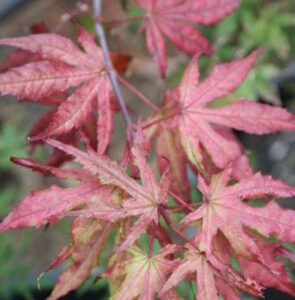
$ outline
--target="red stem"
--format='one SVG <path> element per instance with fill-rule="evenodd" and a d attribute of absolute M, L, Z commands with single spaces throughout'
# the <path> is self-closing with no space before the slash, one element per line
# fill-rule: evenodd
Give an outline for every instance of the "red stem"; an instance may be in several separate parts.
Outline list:
<path fill-rule="evenodd" d="M 190 211 L 194 211 L 194 208 L 190 207 L 192 206 L 190 205 L 185 201 L 177 195 L 171 191 L 168 193 L 179 203 L 184 207 L 190 210 Z"/>
<path fill-rule="evenodd" d="M 164 219 L 165 221 L 174 232 L 189 244 L 193 247 L 198 249 L 194 243 L 189 239 L 188 239 L 186 235 L 185 235 L 180 231 L 176 228 L 175 229 L 174 225 L 171 220 L 169 216 L 163 207 L 159 206 L 159 211 L 161 215 Z"/>
<path fill-rule="evenodd" d="M 152 257 L 152 253 L 154 245 L 155 237 L 155 231 L 153 231 L 149 245 L 149 249 L 148 256 L 150 258 Z"/>
<path fill-rule="evenodd" d="M 157 228 L 156 235 L 159 240 L 160 244 L 163 246 L 167 244 L 171 244 L 172 242 L 168 233 L 164 230 L 160 224 L 158 224 Z"/>
<path fill-rule="evenodd" d="M 161 122 L 172 118 L 178 114 L 176 113 L 171 115 L 170 115 L 162 117 L 163 118 L 158 118 L 157 120 L 149 122 L 150 123 L 146 123 L 143 127 L 143 130 L 147 129 L 152 126 L 156 124 L 161 123 Z"/>
<path fill-rule="evenodd" d="M 184 208 L 188 208 L 187 205 L 188 205 L 193 208 L 195 206 L 200 206 L 204 203 L 200 202 L 199 203 L 195 203 L 187 204 L 186 206 L 182 205 L 168 206 L 164 208 L 170 211 L 168 212 L 172 212 L 175 211 L 175 212 L 179 211 L 183 211 Z"/>
<path fill-rule="evenodd" d="M 149 99 L 144 95 L 137 89 L 122 77 L 121 75 L 117 73 L 117 77 L 119 81 L 120 82 L 128 89 L 140 99 L 148 106 L 152 109 L 157 112 L 160 112 L 160 108 L 159 108 Z"/>
<path fill-rule="evenodd" d="M 145 18 L 145 16 L 144 15 L 141 15 L 137 16 L 131 16 L 120 19 L 108 20 L 101 20 L 102 23 L 107 26 L 109 25 L 112 26 L 120 25 L 122 23 L 138 20 L 141 20 Z"/>

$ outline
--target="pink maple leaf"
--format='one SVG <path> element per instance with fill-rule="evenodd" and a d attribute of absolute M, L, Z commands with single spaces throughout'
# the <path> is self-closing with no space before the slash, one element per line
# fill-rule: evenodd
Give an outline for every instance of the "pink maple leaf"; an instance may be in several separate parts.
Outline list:
<path fill-rule="evenodd" d="M 294 242 L 295 238 L 295 213 L 291 210 L 281 208 L 275 201 L 266 202 L 265 206 L 261 207 L 252 207 L 245 202 L 246 200 L 262 198 L 273 196 L 285 198 L 290 197 L 295 195 L 295 188 L 288 185 L 280 180 L 276 180 L 268 176 L 264 176 L 258 173 L 233 185 L 229 185 L 229 181 L 231 177 L 231 170 L 227 170 L 212 177 L 211 182 L 208 186 L 204 180 L 200 175 L 198 187 L 203 195 L 203 204 L 195 211 L 189 214 L 182 220 L 181 224 L 186 224 L 197 221 L 202 221 L 202 229 L 199 237 L 200 243 L 200 249 L 205 252 L 209 260 L 213 253 L 213 244 L 214 238 L 220 230 L 230 243 L 236 253 L 260 262 L 264 264 L 263 252 L 259 248 L 254 240 L 245 232 L 245 228 L 250 228 L 267 237 L 275 236 L 283 242 Z"/>
<path fill-rule="evenodd" d="M 13 209 L 11 213 L 0 223 L 0 232 L 11 229 L 26 227 L 40 227 L 49 223 L 53 223 L 67 215 L 72 210 L 85 204 L 98 194 L 101 185 L 94 181 L 92 182 L 82 183 L 82 184 L 72 188 L 62 188 L 57 186 L 53 186 L 48 189 L 33 192 L 23 200 L 19 206 Z"/>
<path fill-rule="evenodd" d="M 100 48 L 96 45 L 93 37 L 83 29 L 79 30 L 79 42 L 84 51 L 80 49 L 69 39 L 53 33 L 36 34 L 25 37 L 2 39 L 0 41 L 0 45 L 7 45 L 17 47 L 35 54 L 39 55 L 40 60 L 30 62 L 12 69 L 0 74 L 0 93 L 3 95 L 12 95 L 17 96 L 20 100 L 29 98 L 42 103 L 48 103 L 46 99 L 54 97 L 55 94 L 66 92 L 70 88 L 76 88 L 65 100 L 61 102 L 56 110 L 52 115 L 48 125 L 43 131 L 32 137 L 32 140 L 37 140 L 52 136 L 61 135 L 69 132 L 74 128 L 81 128 L 87 121 L 87 119 L 95 107 L 98 107 L 99 115 L 97 124 L 98 128 L 97 132 L 99 144 L 99 150 L 102 154 L 107 148 L 113 128 L 112 126 L 113 112 L 111 108 L 111 94 L 112 88 L 104 68 L 103 56 Z M 101 126 L 104 127 L 102 131 Z"/>
<path fill-rule="evenodd" d="M 97 265 L 106 241 L 111 231 L 112 227 L 110 224 L 104 225 L 95 220 L 81 218 L 77 218 L 72 225 L 72 242 L 69 246 L 65 247 L 55 260 L 46 271 L 48 271 L 65 260 L 71 258 L 72 262 L 60 275 L 57 283 L 48 299 L 49 300 L 55 300 L 78 288 L 84 281 L 86 281 L 90 274 L 92 269 Z"/>
<path fill-rule="evenodd" d="M 282 130 L 295 130 L 295 117 L 290 113 L 284 109 L 264 104 L 255 103 L 254 101 L 244 100 L 237 101 L 219 108 L 210 108 L 209 104 L 214 100 L 225 96 L 233 92 L 244 80 L 251 68 L 260 50 L 257 50 L 245 59 L 239 60 L 229 63 L 221 64 L 214 67 L 209 77 L 202 82 L 199 82 L 199 73 L 195 57 L 186 70 L 181 83 L 171 94 L 178 103 L 180 112 L 177 114 L 176 121 L 179 125 L 183 147 L 192 163 L 198 167 L 201 165 L 200 146 L 204 147 L 217 167 L 222 169 L 232 162 L 240 158 L 242 154 L 241 147 L 231 136 L 230 132 L 223 129 L 227 129 L 232 128 L 254 134 L 258 134 L 273 133 Z"/>
<path fill-rule="evenodd" d="M 163 287 L 168 276 L 177 266 L 179 262 L 178 260 L 172 260 L 165 257 L 176 252 L 179 247 L 175 245 L 167 245 L 154 255 L 147 255 L 138 247 L 134 246 L 125 250 L 130 257 L 122 262 L 116 263 L 109 276 L 115 278 L 125 276 L 123 283 L 113 297 L 116 300 L 131 300 L 139 297 L 140 299 L 153 300 L 156 292 L 159 292 L 162 287 Z M 160 298 L 164 300 L 177 300 L 180 298 L 173 291 L 169 291 Z"/>
<path fill-rule="evenodd" d="M 217 22 L 233 11 L 239 4 L 239 0 L 209 0 L 205 1 L 199 0 L 166 0 L 162 1 L 150 0 L 136 0 L 136 3 L 146 12 L 145 19 L 142 27 L 146 32 L 146 37 L 147 47 L 153 56 L 155 61 L 158 65 L 162 76 L 165 77 L 166 71 L 166 48 L 163 34 L 167 36 L 177 47 L 192 55 L 200 53 L 210 54 L 212 50 L 206 38 L 201 34 L 199 30 L 187 24 L 190 23 L 196 23 L 208 25 Z"/>
<path fill-rule="evenodd" d="M 160 216 L 159 213 L 159 207 L 167 204 L 168 198 L 168 193 L 170 185 L 170 173 L 168 169 L 164 174 L 159 184 L 152 170 L 148 165 L 145 159 L 145 152 L 143 144 L 143 135 L 139 132 L 136 136 L 132 150 L 135 163 L 139 169 L 142 182 L 142 185 L 132 178 L 127 176 L 123 168 L 116 163 L 105 156 L 100 156 L 92 152 L 87 153 L 73 147 L 54 140 L 48 140 L 48 143 L 70 155 L 74 156 L 77 162 L 81 163 L 90 173 L 97 176 L 103 184 L 113 185 L 125 191 L 130 197 L 126 199 L 122 202 L 122 207 L 115 205 L 105 205 L 101 203 L 95 203 L 93 208 L 86 208 L 84 212 L 86 216 L 93 217 L 114 222 L 120 219 L 136 215 L 138 219 L 123 243 L 119 246 L 118 251 L 122 251 L 130 246 L 147 230 L 148 226 L 154 223 L 158 224 Z"/>
<path fill-rule="evenodd" d="M 167 281 L 160 292 L 160 296 L 166 293 L 183 280 L 188 279 L 192 274 L 196 281 L 198 289 L 197 290 L 196 299 L 205 300 L 218 300 L 220 295 L 229 300 L 239 300 L 240 298 L 238 294 L 239 290 L 244 291 L 255 296 L 262 296 L 262 287 L 254 281 L 244 278 L 231 269 L 230 268 L 226 269 L 222 272 L 208 261 L 205 255 L 196 249 L 189 248 L 186 252 L 183 261 L 174 269 L 172 274 Z"/>

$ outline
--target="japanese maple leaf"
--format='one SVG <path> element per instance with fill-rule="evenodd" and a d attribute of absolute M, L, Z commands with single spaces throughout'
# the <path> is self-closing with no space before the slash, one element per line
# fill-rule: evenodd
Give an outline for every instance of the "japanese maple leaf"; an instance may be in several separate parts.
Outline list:
<path fill-rule="evenodd" d="M 160 296 L 170 290 L 184 280 L 189 278 L 190 274 L 195 276 L 197 285 L 197 290 L 196 299 L 201 300 L 218 300 L 220 295 L 224 297 L 227 300 L 237 300 L 241 299 L 238 294 L 239 290 L 243 290 L 255 296 L 261 296 L 261 286 L 253 281 L 244 279 L 233 271 L 227 270 L 226 274 L 223 274 L 206 260 L 206 256 L 195 249 L 188 249 L 184 259 L 173 272 L 165 284 L 160 292 Z"/>
<path fill-rule="evenodd" d="M 26 197 L 24 199 L 18 207 L 14 208 L 10 214 L 0 223 L 0 232 L 11 229 L 26 227 L 40 227 L 49 223 L 53 223 L 62 218 L 72 210 L 85 204 L 99 194 L 100 186 L 96 181 L 84 183 L 72 188 L 62 188 L 55 185 L 47 189 L 40 191 L 35 191 Z"/>
<path fill-rule="evenodd" d="M 170 167 L 171 177 L 171 191 L 178 195 L 183 199 L 188 201 L 190 197 L 190 188 L 187 173 L 186 163 L 188 161 L 184 152 L 181 146 L 179 136 L 179 132 L 175 130 L 169 130 L 165 128 L 159 135 L 157 139 L 157 144 L 156 148 L 158 160 L 158 167 L 161 174 L 165 174 L 166 169 Z"/>
<path fill-rule="evenodd" d="M 95 203 L 105 203 L 115 196 L 116 190 L 108 186 L 101 186 L 98 182 L 96 178 L 80 169 L 69 170 L 65 170 L 40 164 L 32 159 L 27 159 L 13 158 L 13 161 L 21 165 L 43 173 L 64 179 L 74 179 L 82 182 L 75 187 L 65 189 L 54 185 L 48 189 L 41 191 L 34 192 L 25 198 L 17 208 L 13 209 L 11 213 L 0 223 L 0 232 L 10 229 L 26 227 L 38 227 L 52 223 L 68 215 L 76 215 L 76 212 Z M 99 256 L 103 248 L 104 244 L 112 229 L 112 224 L 108 223 L 103 225 L 96 220 L 89 218 L 77 218 L 72 227 L 72 244 L 66 247 L 62 251 L 48 269 L 49 270 L 65 260 L 71 258 L 73 263 L 60 275 L 58 282 L 53 291 L 49 299 L 58 299 L 70 291 L 79 287 L 88 277 L 93 267 L 97 264 Z"/>
<path fill-rule="evenodd" d="M 186 52 L 193 55 L 197 53 L 201 53 L 210 54 L 212 50 L 206 38 L 197 29 L 187 23 L 196 23 L 208 25 L 217 22 L 233 11 L 239 4 L 239 0 L 209 0 L 205 1 L 201 0 L 164 0 L 160 1 L 152 0 L 136 0 L 136 2 L 146 13 L 142 29 L 146 30 L 146 41 L 148 49 L 153 56 L 155 61 L 158 65 L 162 76 L 165 77 L 166 71 L 166 49 L 163 34 L 167 36 L 177 47 Z"/>
<path fill-rule="evenodd" d="M 124 169 L 119 165 L 105 156 L 100 156 L 93 152 L 84 152 L 55 140 L 48 140 L 49 144 L 75 157 L 76 161 L 83 165 L 90 173 L 97 176 L 103 184 L 116 186 L 126 192 L 130 197 L 122 202 L 122 207 L 115 205 L 108 206 L 101 203 L 95 203 L 91 209 L 86 209 L 84 213 L 89 217 L 93 217 L 114 222 L 120 219 L 136 215 L 138 219 L 132 228 L 130 232 L 122 244 L 118 247 L 118 251 L 122 251 L 133 244 L 139 237 L 153 222 L 158 224 L 160 216 L 159 211 L 160 206 L 167 204 L 167 198 L 170 185 L 169 169 L 164 173 L 159 184 L 152 170 L 148 165 L 145 159 L 145 153 L 142 133 L 138 133 L 134 141 L 134 145 L 132 148 L 132 153 L 134 157 L 134 161 L 140 172 L 142 182 L 142 186 L 134 179 L 127 176 Z"/>
<path fill-rule="evenodd" d="M 177 110 L 173 96 L 169 92 L 164 95 L 164 104 L 163 110 L 150 118 L 146 121 L 145 126 L 147 127 L 144 133 L 148 142 L 147 148 L 151 148 L 152 140 L 157 135 L 156 144 L 156 149 L 158 161 L 158 167 L 161 174 L 170 166 L 171 185 L 170 190 L 175 194 L 185 200 L 190 198 L 190 188 L 188 184 L 188 165 L 193 172 L 197 173 L 196 166 L 189 163 L 189 160 L 186 156 L 181 146 L 181 137 L 178 128 L 170 120 Z M 237 180 L 243 179 L 251 176 L 254 174 L 248 158 L 244 153 L 242 146 L 229 128 L 216 128 L 216 131 L 222 135 L 228 140 L 236 144 L 239 150 L 239 157 L 231 163 L 232 169 L 233 167 L 232 177 Z M 202 146 L 199 146 L 198 152 L 202 165 L 197 165 L 206 177 L 213 175 L 220 172 Z M 188 158 L 195 162 L 194 156 L 193 156 Z"/>
<path fill-rule="evenodd" d="M 252 260 L 240 255 L 235 255 L 228 240 L 219 232 L 214 241 L 214 253 L 219 261 L 230 268 L 233 256 L 238 261 L 240 277 L 251 278 L 251 280 L 264 287 L 272 287 L 286 292 L 293 295 L 295 291 L 295 287 L 287 273 L 284 263 L 277 258 L 281 254 L 282 250 L 280 243 L 268 241 L 251 230 L 246 230 L 247 234 L 254 240 L 264 256 L 264 261 L 266 266 L 256 261 Z"/>
<path fill-rule="evenodd" d="M 31 62 L 12 69 L 0 74 L 0 93 L 3 95 L 12 95 L 17 96 L 20 100 L 28 98 L 37 101 L 42 102 L 58 93 L 66 92 L 70 88 L 76 89 L 59 105 L 46 129 L 31 139 L 42 139 L 49 136 L 65 134 L 75 128 L 80 128 L 86 121 L 95 106 L 99 107 L 98 130 L 99 140 L 103 140 L 103 145 L 100 153 L 104 151 L 108 143 L 112 130 L 112 118 L 113 114 L 111 108 L 111 85 L 104 69 L 103 56 L 100 48 L 96 45 L 93 37 L 83 29 L 80 29 L 78 39 L 83 51 L 76 46 L 71 40 L 62 36 L 52 33 L 36 34 L 25 37 L 2 39 L 0 41 L 0 45 L 5 45 L 14 46 L 36 54 L 40 56 L 40 60 Z M 104 130 L 99 130 L 103 124 Z"/>
<path fill-rule="evenodd" d="M 0 67 L 0 71 L 3 72 L 8 70 L 12 68 L 18 67 L 25 64 L 33 61 L 37 61 L 41 59 L 40 55 L 36 53 L 33 53 L 29 51 L 19 49 L 15 51 L 14 51 L 8 55 L 8 56 Z M 48 27 L 45 23 L 41 22 L 40 23 L 36 23 L 31 26 L 30 30 L 32 34 L 48 33 L 50 31 Z"/>
<path fill-rule="evenodd" d="M 144 124 L 146 128 L 144 132 L 146 148 L 149 152 L 155 139 L 156 143 L 156 148 L 158 167 L 161 174 L 164 174 L 168 168 L 170 169 L 171 183 L 171 191 L 183 199 L 189 200 L 190 196 L 190 187 L 187 175 L 187 170 L 186 166 L 188 162 L 186 155 L 181 145 L 180 140 L 179 130 L 176 128 L 171 129 L 168 122 L 167 124 L 163 121 L 163 117 L 166 113 L 165 114 L 161 112 L 154 115 L 147 119 Z"/>
<path fill-rule="evenodd" d="M 77 289 L 90 275 L 92 268 L 96 267 L 99 261 L 100 255 L 104 247 L 104 245 L 111 231 L 112 227 L 110 224 L 104 225 L 100 224 L 97 220 L 86 219 L 82 218 L 77 218 L 72 225 L 72 242 L 69 246 L 65 247 L 49 267 L 46 271 L 48 271 L 67 259 L 71 259 L 72 263 L 66 268 L 59 277 L 58 281 L 51 294 L 48 300 L 53 300 L 58 299 L 73 290 Z"/>
<path fill-rule="evenodd" d="M 251 236 L 255 241 L 263 254 L 265 262 L 268 268 L 266 268 L 258 263 L 241 256 L 237 258 L 239 264 L 244 275 L 253 279 L 258 282 L 262 285 L 266 287 L 273 287 L 280 290 L 292 295 L 295 295 L 295 287 L 287 273 L 285 266 L 285 264 L 277 259 L 277 256 L 280 255 L 281 249 L 278 244 L 274 243 L 267 242 L 259 238 L 252 233 Z"/>
<path fill-rule="evenodd" d="M 214 238 L 220 230 L 228 240 L 235 253 L 258 261 L 264 264 L 263 253 L 250 235 L 245 232 L 245 228 L 249 228 L 254 230 L 266 237 L 275 236 L 280 240 L 284 242 L 294 242 L 295 238 L 295 215 L 294 211 L 282 208 L 274 201 L 266 202 L 265 206 L 261 207 L 252 207 L 245 202 L 246 200 L 263 198 L 273 196 L 287 198 L 295 195 L 295 188 L 290 186 L 279 180 L 275 180 L 269 176 L 264 176 L 258 173 L 233 185 L 228 185 L 232 174 L 230 169 L 212 177 L 211 183 L 207 185 L 204 179 L 200 175 L 198 187 L 203 195 L 203 204 L 195 211 L 186 216 L 181 223 L 186 224 L 196 221 L 201 221 L 201 231 L 197 233 L 200 241 L 200 249 L 205 252 L 209 260 L 213 253 L 213 244 Z"/>
<path fill-rule="evenodd" d="M 68 169 L 63 169 L 51 166 L 41 164 L 37 161 L 33 159 L 29 158 L 23 158 L 11 157 L 11 161 L 16 164 L 29 169 L 33 171 L 39 172 L 45 175 L 67 180 L 74 180 L 82 182 L 96 181 L 94 180 L 97 179 L 86 171 L 81 169 L 82 168 Z"/>
<path fill-rule="evenodd" d="M 121 286 L 112 298 L 116 300 L 129 300 L 136 299 L 153 300 L 155 296 L 155 293 L 159 292 L 164 285 L 169 275 L 178 265 L 178 260 L 173 260 L 165 258 L 170 254 L 172 254 L 179 248 L 175 245 L 167 245 L 155 254 L 150 256 L 146 254 L 138 247 L 134 246 L 126 250 L 131 257 L 116 265 L 110 274 L 110 276 L 115 277 L 126 276 Z M 161 299 L 171 299 L 175 300 L 179 299 L 173 291 L 166 292 Z"/>
<path fill-rule="evenodd" d="M 94 176 L 88 172 L 82 169 L 75 169 L 69 170 L 43 165 L 31 159 L 23 158 L 12 158 L 12 161 L 20 165 L 42 173 L 63 179 L 67 179 L 79 181 L 77 186 L 69 188 L 62 188 L 56 185 L 50 187 L 41 191 L 33 191 L 30 195 L 26 196 L 23 200 L 0 224 L 0 232 L 11 229 L 26 227 L 40 227 L 57 221 L 67 216 L 72 215 L 78 216 L 83 214 L 79 212 L 86 208 L 90 209 L 95 205 L 102 209 L 101 214 L 103 216 L 109 212 L 106 208 L 108 208 L 117 196 L 118 192 L 113 186 L 102 186 Z"/>
<path fill-rule="evenodd" d="M 226 96 L 235 90 L 244 80 L 251 68 L 260 50 L 257 50 L 245 59 L 239 60 L 229 63 L 221 64 L 214 67 L 209 77 L 202 82 L 199 82 L 199 73 L 195 58 L 194 58 L 186 70 L 182 81 L 177 90 L 173 94 L 175 98 L 179 101 L 180 111 L 177 117 L 183 146 L 192 163 L 197 166 L 201 164 L 199 150 L 202 145 L 218 168 L 224 169 L 229 163 L 238 159 L 241 155 L 241 147 L 233 138 L 229 138 L 229 133 L 222 128 L 228 129 L 231 128 L 244 131 L 248 133 L 257 134 L 273 133 L 282 130 L 295 130 L 295 117 L 284 109 L 263 104 L 255 103 L 254 101 L 242 100 L 234 102 L 218 108 L 210 108 L 208 105 L 214 100 Z"/>

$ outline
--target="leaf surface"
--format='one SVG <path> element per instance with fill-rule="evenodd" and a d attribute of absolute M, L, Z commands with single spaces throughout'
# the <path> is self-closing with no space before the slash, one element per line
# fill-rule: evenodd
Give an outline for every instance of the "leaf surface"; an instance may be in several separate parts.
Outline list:
<path fill-rule="evenodd" d="M 62 169 L 46 165 L 43 165 L 36 161 L 32 159 L 28 158 L 18 158 L 12 157 L 11 160 L 14 163 L 34 171 L 40 172 L 46 175 L 48 175 L 63 179 L 69 179 L 81 181 L 93 181 L 96 179 L 92 175 L 85 171 L 80 169 L 70 169 L 72 170 Z"/>
<path fill-rule="evenodd" d="M 177 267 L 167 281 L 160 292 L 160 296 L 170 290 L 177 285 L 183 280 L 190 278 L 193 275 L 196 281 L 197 287 L 196 299 L 201 300 L 218 300 L 220 295 L 227 299 L 237 300 L 242 298 L 239 297 L 238 290 L 243 290 L 255 296 L 261 296 L 261 288 L 258 284 L 250 285 L 250 281 L 248 281 L 232 271 L 228 268 L 224 273 L 220 271 L 208 262 L 205 255 L 195 250 L 190 249 L 186 254 L 184 259 Z M 230 277 L 229 274 L 235 274 L 235 276 Z M 228 298 L 229 295 L 232 298 Z"/>
<path fill-rule="evenodd" d="M 63 217 L 69 212 L 75 208 L 86 203 L 96 196 L 100 186 L 97 182 L 90 182 L 76 186 L 78 187 L 64 189 L 57 186 L 53 186 L 46 190 L 33 192 L 28 196 L 24 198 L 24 199 L 18 207 L 13 209 L 11 213 L 0 223 L 0 232 L 11 229 L 26 227 L 39 227 L 54 222 Z"/>
<path fill-rule="evenodd" d="M 73 241 L 69 248 L 71 258 L 73 262 L 59 277 L 58 281 L 48 300 L 53 300 L 58 299 L 71 291 L 76 289 L 85 281 L 86 281 L 90 274 L 92 269 L 97 265 L 105 242 L 111 232 L 112 226 L 108 225 L 103 226 L 96 221 L 89 219 L 82 219 L 77 220 L 73 223 L 72 230 Z"/>
<path fill-rule="evenodd" d="M 250 277 L 261 284 L 266 287 L 273 287 L 280 290 L 284 291 L 289 294 L 295 295 L 295 287 L 287 273 L 284 263 L 277 258 L 281 250 L 278 244 L 274 243 L 267 242 L 256 236 L 252 232 L 251 237 L 255 240 L 257 244 L 264 256 L 265 261 L 268 268 L 265 267 L 258 263 L 254 261 L 249 260 L 243 256 L 238 257 L 238 262 L 241 267 L 242 271 L 245 276 Z"/>
<path fill-rule="evenodd" d="M 222 128 L 230 128 L 256 134 L 272 133 L 283 130 L 295 130 L 295 117 L 284 109 L 263 104 L 259 104 L 252 101 L 245 100 L 239 101 L 217 108 L 210 108 L 208 105 L 214 100 L 227 95 L 232 92 L 240 85 L 247 75 L 251 68 L 259 52 L 259 49 L 244 59 L 215 66 L 208 78 L 199 83 L 199 72 L 194 58 L 185 73 L 182 81 L 178 89 L 178 96 L 180 108 L 180 112 L 177 117 L 179 124 L 183 147 L 191 161 L 198 167 L 198 160 L 200 164 L 199 149 L 201 144 L 209 154 L 218 168 L 225 168 L 229 163 L 241 158 L 243 153 L 240 146 L 235 139 L 230 137 Z"/>
<path fill-rule="evenodd" d="M 294 242 L 295 238 L 295 233 L 294 229 L 295 221 L 295 213 L 291 210 L 281 208 L 275 201 L 266 201 L 264 207 L 252 207 L 244 201 L 254 199 L 270 199 L 271 196 L 285 198 L 290 197 L 295 195 L 295 188 L 290 186 L 279 180 L 275 180 L 269 176 L 264 176 L 258 173 L 233 185 L 228 185 L 231 175 L 229 170 L 227 170 L 213 177 L 209 186 L 206 184 L 205 180 L 199 177 L 199 183 L 198 187 L 204 195 L 203 204 L 195 211 L 186 216 L 182 222 L 184 224 L 199 220 L 202 222 L 202 231 L 200 235 L 201 249 L 210 257 L 213 253 L 213 241 L 218 232 L 222 232 L 229 242 L 236 253 L 264 263 L 263 253 L 259 248 L 254 240 L 245 232 L 245 228 L 249 228 L 255 230 L 264 236 L 268 237 L 275 236 L 283 242 Z"/>
<path fill-rule="evenodd" d="M 165 77 L 166 71 L 166 48 L 163 35 L 167 36 L 178 48 L 192 55 L 201 53 L 210 54 L 212 50 L 210 45 L 206 38 L 201 35 L 200 31 L 187 23 L 211 24 L 217 22 L 233 11 L 239 4 L 239 0 L 215 0 L 203 1 L 199 0 L 177 1 L 172 1 L 136 0 L 136 2 L 145 12 L 145 20 L 141 28 L 146 30 L 146 40 L 148 49 L 153 56 L 156 63 L 158 64 L 162 77 Z"/>
<path fill-rule="evenodd" d="M 139 169 L 143 185 L 141 185 L 135 180 L 127 176 L 123 168 L 118 164 L 105 156 L 98 155 L 93 152 L 84 152 L 55 140 L 49 139 L 47 142 L 57 148 L 75 157 L 76 161 L 83 165 L 90 173 L 97 176 L 103 184 L 113 185 L 118 187 L 129 194 L 131 197 L 124 201 L 122 208 L 99 206 L 93 211 L 85 212 L 88 216 L 92 215 L 98 218 L 105 218 L 113 221 L 130 216 L 137 216 L 138 219 L 132 228 L 122 244 L 118 247 L 117 251 L 122 251 L 132 245 L 148 227 L 154 222 L 158 225 L 159 219 L 159 214 L 158 209 L 160 205 L 167 203 L 168 192 L 171 180 L 169 169 L 163 175 L 159 184 L 152 170 L 147 163 L 145 157 L 145 152 L 143 142 L 143 136 L 140 130 L 136 136 L 132 150 L 135 163 Z"/>
<path fill-rule="evenodd" d="M 175 268 L 178 263 L 178 260 L 170 260 L 165 257 L 174 253 L 179 248 L 174 245 L 168 245 L 160 250 L 157 254 L 150 257 L 143 253 L 138 247 L 134 247 L 127 249 L 128 253 L 132 256 L 124 262 L 124 265 L 118 265 L 113 276 L 117 277 L 124 275 L 126 276 L 119 290 L 114 297 L 115 300 L 127 300 L 138 299 L 153 300 L 156 292 L 160 290 L 164 284 L 170 272 Z M 169 298 L 169 293 L 161 299 L 178 299 L 174 296 Z"/>
<path fill-rule="evenodd" d="M 23 65 L 19 65 L 0 74 L 0 93 L 3 95 L 12 95 L 17 96 L 20 100 L 29 99 L 47 104 L 56 94 L 61 93 L 65 94 L 64 100 L 60 102 L 51 103 L 59 106 L 48 121 L 48 126 L 36 135 L 31 137 L 31 140 L 38 140 L 53 136 L 58 136 L 69 133 L 73 129 L 81 128 L 87 121 L 94 108 L 101 105 L 101 109 L 100 117 L 104 116 L 104 120 L 107 121 L 108 128 L 105 135 L 102 135 L 101 120 L 98 124 L 98 135 L 101 140 L 100 152 L 106 150 L 109 142 L 112 131 L 111 127 L 113 115 L 111 104 L 111 95 L 112 90 L 108 78 L 104 69 L 103 56 L 100 48 L 96 45 L 93 37 L 83 29 L 80 29 L 78 39 L 81 46 L 82 50 L 78 47 L 68 38 L 52 33 L 47 33 L 31 35 L 26 37 L 3 39 L 0 40 L 0 45 L 7 45 L 17 47 L 34 54 L 38 56 L 40 60 L 36 60 L 33 56 L 31 61 Z M 68 95 L 65 93 L 71 88 L 73 91 Z"/>
<path fill-rule="evenodd" d="M 190 195 L 190 188 L 187 175 L 187 171 L 186 167 L 187 159 L 185 154 L 181 146 L 179 132 L 175 130 L 169 130 L 165 128 L 159 135 L 157 139 L 157 146 L 158 166 L 161 174 L 164 174 L 169 167 L 171 171 L 171 190 L 176 194 L 183 199 L 189 199 Z"/>

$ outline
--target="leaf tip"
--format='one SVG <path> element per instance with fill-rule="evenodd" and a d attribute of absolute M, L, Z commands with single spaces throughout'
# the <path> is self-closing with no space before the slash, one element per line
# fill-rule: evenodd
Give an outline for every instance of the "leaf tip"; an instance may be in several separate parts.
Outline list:
<path fill-rule="evenodd" d="M 19 163 L 21 160 L 21 158 L 13 157 L 14 156 L 10 157 L 10 161 L 15 164 L 19 164 Z"/>

